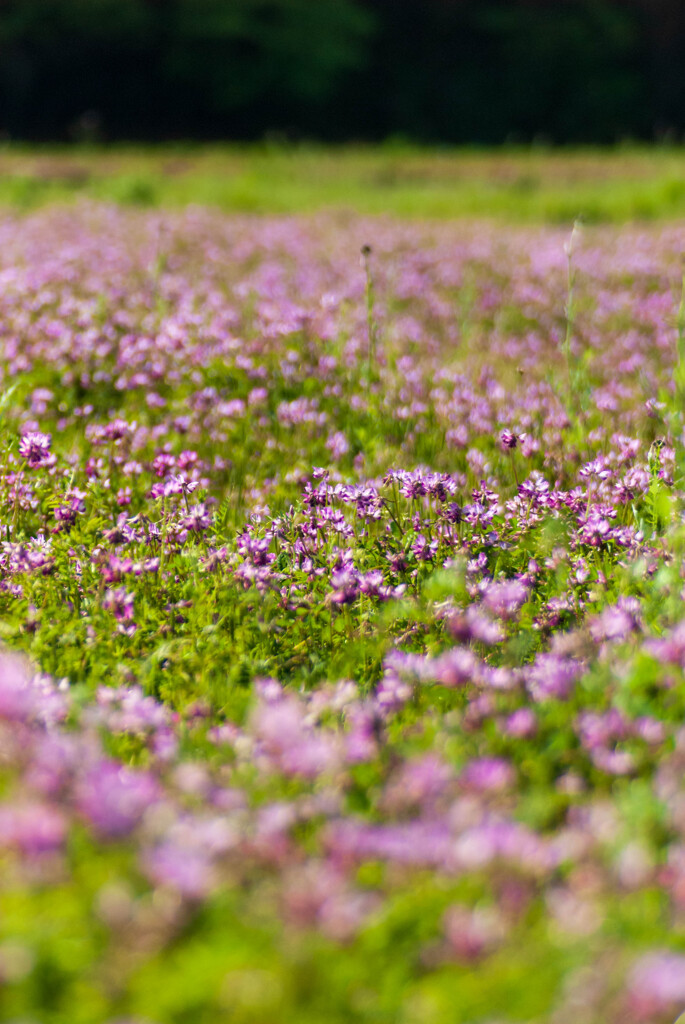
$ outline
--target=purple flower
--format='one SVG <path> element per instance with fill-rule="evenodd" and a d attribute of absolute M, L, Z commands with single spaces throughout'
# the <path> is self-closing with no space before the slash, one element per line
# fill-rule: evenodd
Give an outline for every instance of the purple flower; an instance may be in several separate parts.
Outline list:
<path fill-rule="evenodd" d="M 528 598 L 529 590 L 528 586 L 520 580 L 516 579 L 489 584 L 482 602 L 490 612 L 499 618 L 507 620 L 514 618 L 519 610 Z"/>
<path fill-rule="evenodd" d="M 630 724 L 623 714 L 614 707 L 604 714 L 592 712 L 583 712 L 578 715 L 576 722 L 576 730 L 584 747 L 589 751 L 604 747 L 616 741 L 625 739 L 630 733 Z"/>
<path fill-rule="evenodd" d="M 505 760 L 498 758 L 480 758 L 470 762 L 461 774 L 461 783 L 467 787 L 482 792 L 499 792 L 510 787 L 515 780 L 515 774 L 511 765 Z"/>
<path fill-rule="evenodd" d="M 494 621 L 476 606 L 471 605 L 463 612 L 456 612 L 450 615 L 447 620 L 447 627 L 455 639 L 463 643 L 474 640 L 490 646 L 500 643 L 504 638 L 504 633 L 500 624 Z"/>
<path fill-rule="evenodd" d="M 413 684 L 388 667 L 385 672 L 376 689 L 375 702 L 381 714 L 393 713 L 399 710 L 412 698 L 414 691 Z M 393 652 L 396 654 L 401 652 Z"/>
<path fill-rule="evenodd" d="M 510 430 L 506 429 L 501 432 L 500 441 L 501 445 L 504 450 L 513 450 L 517 447 L 518 441 L 518 436 Z"/>
<path fill-rule="evenodd" d="M 211 526 L 212 522 L 211 516 L 208 512 L 204 503 L 199 503 L 191 508 L 188 513 L 181 521 L 181 525 L 185 528 L 197 533 L 207 530 Z"/>
<path fill-rule="evenodd" d="M 434 559 L 438 549 L 438 542 L 436 539 L 429 541 L 424 534 L 419 533 L 412 545 L 412 550 L 417 561 L 428 562 Z"/>
<path fill-rule="evenodd" d="M 144 866 L 147 873 L 156 884 L 170 887 L 189 899 L 201 899 L 209 893 L 215 881 L 215 874 L 212 864 L 212 859 L 207 851 L 195 848 L 190 848 L 185 844 L 179 844 L 168 840 L 154 849 L 144 859 Z"/>
<path fill-rule="evenodd" d="M 519 708 L 519 709 L 511 714 L 506 720 L 503 726 L 504 732 L 508 735 L 515 738 L 529 738 L 535 735 L 537 728 L 537 718 L 535 713 L 531 708 Z"/>
<path fill-rule="evenodd" d="M 501 860 L 516 865 L 519 869 L 535 876 L 543 875 L 557 865 L 559 859 L 554 849 L 533 831 L 515 821 L 496 820 L 474 825 L 464 830 L 453 844 L 451 850 L 454 866 L 468 871 L 485 869 L 494 861 Z"/>
<path fill-rule="evenodd" d="M 55 797 L 69 785 L 78 771 L 83 769 L 84 761 L 88 756 L 87 748 L 72 735 L 59 732 L 43 735 L 33 749 L 31 761 L 24 776 L 24 782 L 34 791 L 45 797 Z"/>
<path fill-rule="evenodd" d="M 329 864 L 311 860 L 303 866 L 294 868 L 286 875 L 284 896 L 287 916 L 292 923 L 300 927 L 318 927 L 331 938 L 339 942 L 344 942 L 352 938 L 376 902 L 370 894 L 352 890 L 342 874 Z"/>
<path fill-rule="evenodd" d="M 655 1015 L 668 1012 L 673 1013 L 685 1006 L 685 956 L 667 952 L 654 952 L 646 955 L 636 963 L 631 972 L 628 982 L 628 990 L 631 1009 L 640 1019 L 650 1019 Z"/>
<path fill-rule="evenodd" d="M 25 433 L 19 443 L 19 454 L 27 461 L 29 468 L 35 468 L 42 465 L 50 465 L 54 464 L 55 458 L 50 454 L 51 442 L 51 435 L 35 431 Z"/>
<path fill-rule="evenodd" d="M 132 622 L 134 617 L 134 593 L 127 592 L 125 588 L 121 587 L 106 592 L 102 601 L 102 607 L 112 613 L 119 622 L 128 623 Z"/>
<path fill-rule="evenodd" d="M 349 450 L 350 446 L 346 436 L 343 432 L 337 431 L 327 439 L 326 446 L 331 453 L 332 459 L 339 461 Z"/>
<path fill-rule="evenodd" d="M 116 762 L 104 760 L 90 769 L 77 788 L 77 805 L 81 813 L 101 836 L 114 839 L 126 836 L 138 825 L 146 811 L 160 798 L 160 789 L 154 778 L 148 773 L 124 768 Z"/>
<path fill-rule="evenodd" d="M 660 661 L 685 666 L 685 620 L 678 623 L 666 637 L 647 641 L 645 647 Z"/>
<path fill-rule="evenodd" d="M 635 760 L 630 752 L 603 748 L 599 747 L 592 752 L 592 760 L 596 767 L 608 774 L 619 776 L 631 774 L 635 769 Z"/>
<path fill-rule="evenodd" d="M 634 721 L 633 726 L 633 735 L 641 739 L 645 742 L 651 745 L 657 745 L 662 743 L 666 737 L 666 730 L 662 722 L 648 716 L 642 716 Z"/>
<path fill-rule="evenodd" d="M 84 494 L 81 492 L 71 492 L 65 496 L 66 502 L 57 506 L 54 510 L 55 519 L 61 524 L 69 526 L 74 524 L 78 515 L 85 511 Z"/>
<path fill-rule="evenodd" d="M 525 680 L 527 689 L 534 700 L 540 702 L 552 699 L 564 700 L 569 697 L 576 682 L 584 670 L 580 663 L 572 659 L 563 658 L 551 653 L 537 655 L 534 663 L 525 672 Z"/>
<path fill-rule="evenodd" d="M 15 805 L 7 805 L 0 807 L 0 844 L 14 846 L 25 856 L 32 857 L 55 852 L 63 847 L 67 829 L 64 817 L 59 810 L 46 803 L 23 803 Z"/>
<path fill-rule="evenodd" d="M 378 744 L 380 728 L 380 722 L 377 714 L 372 706 L 365 707 L 359 704 L 355 704 L 347 712 L 346 719 L 349 724 L 349 730 L 345 735 L 345 758 L 348 763 L 359 763 L 371 760 L 378 755 Z"/>
<path fill-rule="evenodd" d="M 38 704 L 37 693 L 27 672 L 24 662 L 16 656 L 4 653 L 0 657 L 0 719 L 19 721 L 26 720 L 31 716 Z"/>
<path fill-rule="evenodd" d="M 328 730 L 314 730 L 305 721 L 303 708 L 296 698 L 288 696 L 270 703 L 263 703 L 257 709 L 253 719 L 253 732 L 262 745 L 263 750 L 275 768 L 287 775 L 315 778 L 336 768 L 340 762 L 341 748 L 336 735 Z"/>
<path fill-rule="evenodd" d="M 171 720 L 171 714 L 168 708 L 150 697 L 146 697 L 139 686 L 117 688 L 102 686 L 97 691 L 96 696 L 97 710 L 93 717 L 98 721 L 103 723 L 110 732 L 143 735 L 165 729 Z"/>
<path fill-rule="evenodd" d="M 454 777 L 453 770 L 435 754 L 427 754 L 421 757 L 406 762 L 396 773 L 388 785 L 384 798 L 384 803 L 386 807 L 395 811 L 418 807 L 426 810 L 445 794 Z"/>
<path fill-rule="evenodd" d="M 637 629 L 637 622 L 635 616 L 627 609 L 619 604 L 606 607 L 590 624 L 590 631 L 596 643 L 611 642 L 619 642 L 625 639 L 629 634 Z"/>
<path fill-rule="evenodd" d="M 455 647 L 439 656 L 426 666 L 426 674 L 429 679 L 431 677 L 446 687 L 453 688 L 461 686 L 471 682 L 477 681 L 479 672 L 479 664 L 477 658 L 470 649 L 462 647 Z"/>
<path fill-rule="evenodd" d="M 326 843 L 334 859 L 340 862 L 358 863 L 365 860 L 378 859 L 411 866 L 432 867 L 442 867 L 449 862 L 454 840 L 445 822 L 419 819 L 394 825 L 366 824 L 349 818 L 331 826 L 326 835 Z"/>
<path fill-rule="evenodd" d="M 135 428 L 135 424 L 130 424 L 125 420 L 118 418 L 107 423 L 103 428 L 104 437 L 110 440 L 117 442 L 122 440 L 132 434 Z"/>
<path fill-rule="evenodd" d="M 355 601 L 359 593 L 359 575 L 353 570 L 347 570 L 333 574 L 331 578 L 331 583 L 334 589 L 329 598 L 331 603 L 339 605 L 349 604 Z"/>
<path fill-rule="evenodd" d="M 472 910 L 465 906 L 453 905 L 446 912 L 444 920 L 445 933 L 451 953 L 461 961 L 474 961 L 492 951 L 505 936 L 504 922 L 496 908 L 479 908 Z"/>

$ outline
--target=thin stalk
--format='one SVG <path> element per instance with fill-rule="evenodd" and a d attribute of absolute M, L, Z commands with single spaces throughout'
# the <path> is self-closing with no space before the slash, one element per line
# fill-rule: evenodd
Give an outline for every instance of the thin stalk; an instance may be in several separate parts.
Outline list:
<path fill-rule="evenodd" d="M 569 240 L 564 247 L 567 259 L 567 297 L 565 307 L 565 319 L 566 323 L 565 332 L 562 348 L 566 366 L 567 390 L 567 408 L 571 411 L 576 411 L 577 402 L 575 373 L 572 363 L 571 344 L 574 332 L 575 318 L 575 289 L 576 271 L 573 261 L 575 245 L 580 233 L 580 221 L 576 220 Z"/>
<path fill-rule="evenodd" d="M 365 274 L 365 287 L 368 345 L 367 366 L 367 387 L 370 388 L 372 373 L 375 369 L 378 333 L 378 328 L 375 316 L 375 291 L 373 277 L 371 270 L 370 258 L 372 251 L 371 246 L 364 244 L 361 249 L 361 264 Z"/>
<path fill-rule="evenodd" d="M 516 469 L 515 458 L 513 449 L 509 449 L 509 454 L 511 462 L 511 466 L 513 475 L 515 482 L 516 487 L 518 493 L 519 484 L 518 477 Z"/>

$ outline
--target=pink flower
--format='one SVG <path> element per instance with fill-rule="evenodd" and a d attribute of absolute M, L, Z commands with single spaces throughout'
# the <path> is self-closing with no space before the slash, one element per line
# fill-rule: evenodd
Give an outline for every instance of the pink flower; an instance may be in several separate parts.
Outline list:
<path fill-rule="evenodd" d="M 26 803 L 21 805 L 11 805 L 0 808 L 0 842 L 4 845 L 16 847 L 23 855 L 31 857 L 54 852 L 62 847 L 66 834 L 66 824 L 62 815 L 56 808 L 44 803 Z"/>
<path fill-rule="evenodd" d="M 472 910 L 462 905 L 454 905 L 446 912 L 444 922 L 445 934 L 451 951 L 456 958 L 465 961 L 473 961 L 491 952 L 505 936 L 504 924 L 496 908 L 479 908 Z"/>
<path fill-rule="evenodd" d="M 31 431 L 23 435 L 19 443 L 19 454 L 27 461 L 29 468 L 35 468 L 41 465 L 53 465 L 56 459 L 50 454 L 51 440 L 51 435 L 35 431 Z"/>
<path fill-rule="evenodd" d="M 112 612 L 116 619 L 121 622 L 132 622 L 134 615 L 134 594 L 127 591 L 122 587 L 106 591 L 102 603 L 103 608 Z"/>
<path fill-rule="evenodd" d="M 527 738 L 534 736 L 537 730 L 537 718 L 535 712 L 529 708 L 520 708 L 511 714 L 506 720 L 504 724 L 504 732 L 511 737 L 520 738 Z"/>
<path fill-rule="evenodd" d="M 653 952 L 640 959 L 631 972 L 628 989 L 631 1008 L 640 1019 L 649 1019 L 658 1013 L 676 1013 L 685 1006 L 685 955 L 666 952 Z"/>
<path fill-rule="evenodd" d="M 78 788 L 77 803 L 79 810 L 100 835 L 107 838 L 118 838 L 128 835 L 141 820 L 144 814 L 160 797 L 158 784 L 150 774 L 142 771 L 134 771 L 121 766 L 114 761 L 103 761 L 89 771 Z"/>
<path fill-rule="evenodd" d="M 471 761 L 462 772 L 461 781 L 469 788 L 484 792 L 498 792 L 508 788 L 515 780 L 514 770 L 508 762 L 499 758 L 482 758 Z"/>
<path fill-rule="evenodd" d="M 205 850 L 193 849 L 168 841 L 155 848 L 145 859 L 145 868 L 147 873 L 156 884 L 170 887 L 189 899 L 200 899 L 206 896 L 211 889 L 214 882 L 214 873 L 210 856 Z"/>

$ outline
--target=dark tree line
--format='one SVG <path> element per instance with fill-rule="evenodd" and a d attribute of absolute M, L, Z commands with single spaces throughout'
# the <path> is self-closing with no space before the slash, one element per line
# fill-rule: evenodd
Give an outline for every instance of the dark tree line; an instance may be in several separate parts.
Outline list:
<path fill-rule="evenodd" d="M 397 134 L 421 141 L 492 143 L 541 137 L 553 142 L 603 141 L 685 134 L 685 7 L 680 0 L 0 0 L 0 131 L 17 138 L 54 139 L 91 135 L 106 138 L 259 138 L 269 133 L 293 138 L 378 139 Z"/>

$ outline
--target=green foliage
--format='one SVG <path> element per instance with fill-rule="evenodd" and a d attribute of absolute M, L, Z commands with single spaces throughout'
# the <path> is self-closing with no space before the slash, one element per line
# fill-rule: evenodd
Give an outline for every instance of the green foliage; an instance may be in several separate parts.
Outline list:
<path fill-rule="evenodd" d="M 413 218 L 449 219 L 459 217 L 562 224 L 570 231 L 579 216 L 587 226 L 609 222 L 664 220 L 685 215 L 685 192 L 672 187 L 682 156 L 678 148 L 625 148 L 604 151 L 582 150 L 554 153 L 534 148 L 512 148 L 497 153 L 460 149 L 438 151 L 413 147 L 327 147 L 272 145 L 253 146 L 111 148 L 99 147 L 28 149 L 10 144 L 0 151 L 0 205 L 26 210 L 57 202 L 66 204 L 85 197 L 129 205 L 179 208 L 197 204 L 234 212 L 267 213 L 308 213 L 332 208 L 376 215 L 395 214 Z M 518 308 L 510 306 L 499 311 L 500 328 L 516 333 L 535 324 Z M 469 311 L 475 297 L 466 286 L 459 293 L 461 328 L 470 330 Z M 583 298 L 578 296 L 576 313 L 582 313 Z M 523 191 L 517 183 L 524 178 L 530 184 Z"/>

